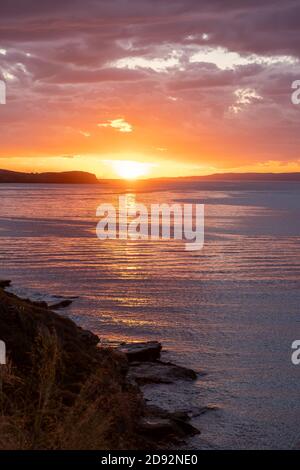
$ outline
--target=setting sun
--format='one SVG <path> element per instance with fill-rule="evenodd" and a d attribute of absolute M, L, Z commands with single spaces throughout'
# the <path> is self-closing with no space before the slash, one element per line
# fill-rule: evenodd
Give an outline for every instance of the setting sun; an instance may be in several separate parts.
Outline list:
<path fill-rule="evenodd" d="M 115 172 L 120 178 L 133 180 L 147 175 L 149 172 L 150 164 L 146 163 L 136 162 L 138 161 L 120 160 L 110 162 Z"/>

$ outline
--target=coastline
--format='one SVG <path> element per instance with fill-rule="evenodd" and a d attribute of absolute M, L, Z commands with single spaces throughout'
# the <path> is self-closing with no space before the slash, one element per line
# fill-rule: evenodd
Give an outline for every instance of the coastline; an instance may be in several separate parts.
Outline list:
<path fill-rule="evenodd" d="M 92 450 L 169 448 L 180 443 L 187 437 L 200 432 L 189 423 L 189 414 L 181 411 L 170 413 L 155 406 L 147 405 L 141 387 L 146 384 L 169 383 L 178 380 L 195 380 L 198 376 L 193 370 L 160 361 L 161 344 L 157 342 L 124 344 L 116 348 L 99 346 L 99 338 L 90 331 L 84 330 L 68 318 L 53 311 L 53 307 L 57 309 L 69 306 L 67 302 L 50 307 L 44 302 L 34 302 L 4 291 L 10 285 L 10 281 L 0 281 L 0 340 L 6 344 L 7 364 L 0 366 L 1 389 L 0 398 L 2 413 L 0 420 L 0 449 L 83 449 Z"/>

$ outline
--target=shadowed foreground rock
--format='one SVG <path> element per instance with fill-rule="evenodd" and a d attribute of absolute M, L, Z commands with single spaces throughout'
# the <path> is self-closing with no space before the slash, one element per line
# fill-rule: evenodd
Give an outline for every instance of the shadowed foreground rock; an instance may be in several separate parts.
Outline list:
<path fill-rule="evenodd" d="M 97 336 L 78 327 L 69 319 L 57 314 L 46 308 L 20 299 L 14 295 L 7 293 L 0 288 L 0 339 L 6 343 L 8 364 L 0 367 L 0 380 L 2 387 L 0 394 L 1 415 L 0 420 L 0 449 L 121 449 L 150 448 L 147 439 L 142 437 L 138 429 L 144 410 L 144 401 L 140 390 L 127 381 L 128 363 L 125 356 L 111 349 L 100 349 L 95 345 L 100 341 Z"/>
<path fill-rule="evenodd" d="M 63 309 L 68 307 L 72 304 L 72 300 L 68 299 L 66 299 L 54 304 L 53 304 L 47 307 L 50 308 L 53 310 L 58 310 Z"/>
<path fill-rule="evenodd" d="M 4 288 L 10 285 L 10 281 L 0 281 L 0 340 L 5 342 L 7 350 L 7 365 L 0 367 L 0 408 L 0 449 L 96 449 L 100 450 L 135 449 L 153 449 L 170 446 L 179 439 L 197 432 L 187 421 L 186 417 L 167 414 L 162 410 L 147 407 L 137 383 L 128 376 L 130 361 L 144 358 L 159 367 L 161 345 L 155 342 L 141 345 L 123 346 L 118 350 L 97 347 L 99 339 L 96 335 L 77 326 L 73 321 L 54 312 L 43 302 L 34 302 L 23 300 L 12 294 L 5 292 Z M 180 375 L 176 366 L 172 365 L 172 374 Z"/>
<path fill-rule="evenodd" d="M 131 343 L 124 343 L 117 347 L 117 350 L 125 354 L 129 362 L 130 367 L 129 374 L 130 378 L 135 380 L 139 385 L 154 384 L 169 384 L 179 380 L 196 380 L 198 375 L 194 370 L 187 368 L 168 362 L 161 361 L 160 358 L 162 349 L 162 345 L 156 341 L 151 342 Z"/>
<path fill-rule="evenodd" d="M 125 354 L 129 361 L 129 369 L 128 376 L 130 380 L 139 385 L 144 386 L 150 384 L 171 384 L 180 380 L 184 380 L 193 381 L 197 379 L 198 375 L 195 371 L 169 362 L 160 361 L 162 346 L 159 342 L 134 343 L 130 344 L 124 343 L 116 349 Z M 144 408 L 143 417 L 140 422 L 139 427 L 141 434 L 154 441 L 158 441 L 163 445 L 170 442 L 175 443 L 189 436 L 193 436 L 201 432 L 189 423 L 191 417 L 189 413 L 184 411 L 170 412 L 153 405 L 149 405 Z"/>
<path fill-rule="evenodd" d="M 179 366 L 169 362 L 157 361 L 153 362 L 134 362 L 130 364 L 129 376 L 135 380 L 139 385 L 154 384 L 169 384 L 173 383 L 178 380 L 197 380 L 197 375 L 194 370 Z"/>
<path fill-rule="evenodd" d="M 169 412 L 155 406 L 148 406 L 145 410 L 145 415 L 140 424 L 140 430 L 145 435 L 152 436 L 156 436 L 156 439 L 166 440 L 169 439 L 176 441 L 176 440 L 186 438 L 184 437 L 200 434 L 200 431 L 194 427 L 189 423 L 190 417 L 187 412 Z"/>
<path fill-rule="evenodd" d="M 0 280 L 0 288 L 4 289 L 5 288 L 9 287 L 11 285 L 11 281 L 9 280 Z"/>
<path fill-rule="evenodd" d="M 129 362 L 136 361 L 154 361 L 160 358 L 161 350 L 162 350 L 162 346 L 159 342 L 155 341 L 150 342 L 132 343 L 123 343 L 116 349 L 124 354 L 125 354 Z"/>

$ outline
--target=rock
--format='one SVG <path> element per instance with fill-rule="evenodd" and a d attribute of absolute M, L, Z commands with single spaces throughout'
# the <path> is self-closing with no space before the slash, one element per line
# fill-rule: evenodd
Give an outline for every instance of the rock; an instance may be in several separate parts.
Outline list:
<path fill-rule="evenodd" d="M 11 285 L 11 281 L 9 280 L 0 280 L 0 288 L 4 289 L 5 288 L 10 286 Z"/>
<path fill-rule="evenodd" d="M 153 384 L 168 384 L 172 383 L 177 380 L 197 380 L 197 374 L 194 370 L 173 364 L 169 362 L 157 361 L 152 362 L 135 362 L 130 364 L 130 369 L 129 376 L 135 380 L 139 385 Z"/>
<path fill-rule="evenodd" d="M 61 309 L 66 308 L 72 304 L 72 300 L 68 299 L 62 301 L 52 305 L 49 305 L 49 308 L 53 310 L 57 310 Z"/>
<path fill-rule="evenodd" d="M 141 433 L 153 439 L 153 440 L 167 437 L 171 434 L 177 434 L 173 427 L 171 420 L 163 418 L 155 417 L 146 417 L 141 420 L 140 425 L 140 429 Z"/>
<path fill-rule="evenodd" d="M 187 411 L 183 411 L 179 410 L 168 414 L 174 419 L 174 420 L 188 422 L 190 419 L 189 413 Z"/>
<path fill-rule="evenodd" d="M 176 413 L 172 414 L 164 411 L 165 415 L 164 417 L 152 415 L 154 416 L 146 416 L 141 420 L 139 428 L 141 433 L 154 441 L 167 439 L 169 441 L 173 439 L 182 439 L 189 436 L 195 435 L 201 432 L 193 426 L 184 419 L 184 420 L 174 417 Z"/>
<path fill-rule="evenodd" d="M 44 301 L 32 301 L 29 299 L 25 299 L 25 301 L 36 307 L 44 309 L 47 309 L 48 308 L 48 304 Z"/>
<path fill-rule="evenodd" d="M 154 405 L 147 405 L 145 409 L 145 415 L 148 416 L 154 416 L 162 418 L 172 419 L 184 421 L 186 422 L 190 420 L 190 413 L 184 410 L 178 410 L 174 412 L 171 412 L 163 409 L 158 406 Z"/>
<path fill-rule="evenodd" d="M 216 411 L 220 408 L 218 406 L 214 405 L 207 405 L 200 408 L 198 410 L 194 411 L 191 412 L 190 415 L 192 418 L 201 416 L 202 415 L 210 411 Z"/>
<path fill-rule="evenodd" d="M 153 439 L 160 439 L 168 436 L 174 432 L 172 424 L 170 420 L 164 418 L 148 417 L 144 417 L 141 421 L 139 426 L 141 433 Z"/>
<path fill-rule="evenodd" d="M 87 330 L 86 330 L 79 328 L 79 336 L 82 341 L 86 344 L 91 346 L 96 345 L 100 342 L 100 340 L 98 336 Z"/>
<path fill-rule="evenodd" d="M 172 419 L 173 424 L 174 428 L 178 429 L 178 434 L 183 436 L 192 436 L 197 435 L 201 433 L 199 429 L 196 428 L 188 422 L 183 421 L 178 419 Z"/>
<path fill-rule="evenodd" d="M 116 349 L 124 354 L 125 354 L 129 362 L 138 361 L 154 361 L 160 358 L 160 355 L 162 347 L 160 343 L 156 341 L 151 342 L 129 343 L 123 343 Z"/>

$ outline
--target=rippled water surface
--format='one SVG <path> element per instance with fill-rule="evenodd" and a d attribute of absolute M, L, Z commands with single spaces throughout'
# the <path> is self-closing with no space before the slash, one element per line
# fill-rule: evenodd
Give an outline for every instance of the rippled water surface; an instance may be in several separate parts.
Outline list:
<path fill-rule="evenodd" d="M 291 364 L 291 342 L 300 338 L 300 252 L 300 185 L 296 183 L 238 183 L 164 184 L 144 193 L 137 193 L 130 187 L 126 193 L 128 204 L 134 207 L 135 203 L 178 202 L 205 203 L 205 246 L 201 252 L 188 252 L 181 241 L 99 241 L 96 236 L 96 207 L 103 202 L 117 203 L 118 193 L 108 187 L 94 186 L 0 185 L 0 278 L 12 278 L 16 290 L 22 295 L 40 298 L 55 296 L 78 296 L 70 310 L 64 312 L 82 325 L 98 333 L 103 339 L 124 340 L 158 340 L 163 342 L 168 359 L 207 373 L 194 384 L 179 383 L 175 386 L 160 386 L 158 399 L 164 406 L 190 409 L 196 413 L 199 408 L 208 404 L 215 405 L 217 409 L 194 419 L 194 424 L 202 429 L 202 434 L 188 443 L 191 448 L 293 448 L 299 444 L 300 397 L 300 368 Z M 158 394 L 158 388 L 149 387 L 147 393 L 150 398 Z"/>

